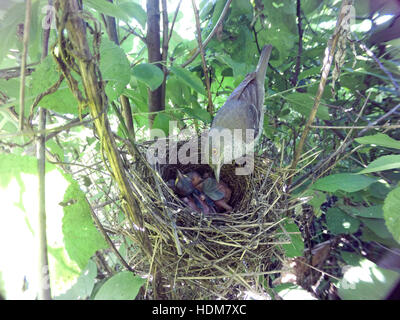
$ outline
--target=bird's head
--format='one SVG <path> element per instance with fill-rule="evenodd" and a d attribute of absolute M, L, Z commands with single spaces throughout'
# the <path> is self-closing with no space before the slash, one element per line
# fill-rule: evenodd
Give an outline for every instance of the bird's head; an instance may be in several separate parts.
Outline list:
<path fill-rule="evenodd" d="M 208 153 L 208 163 L 213 170 L 215 175 L 216 180 L 219 182 L 221 168 L 223 164 L 229 162 L 230 159 L 228 159 L 232 149 L 232 136 L 229 130 L 216 127 L 214 127 L 209 130 L 207 138 L 207 144 L 206 149 Z"/>
<path fill-rule="evenodd" d="M 186 196 L 191 194 L 194 190 L 194 187 L 192 183 L 190 178 L 187 175 L 183 174 L 178 170 L 177 171 L 177 177 L 175 181 L 175 187 L 177 191 L 180 195 Z"/>

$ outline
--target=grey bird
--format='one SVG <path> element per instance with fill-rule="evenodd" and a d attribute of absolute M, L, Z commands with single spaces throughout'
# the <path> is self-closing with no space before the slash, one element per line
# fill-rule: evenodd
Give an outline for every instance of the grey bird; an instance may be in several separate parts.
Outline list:
<path fill-rule="evenodd" d="M 232 93 L 228 98 L 224 105 L 220 108 L 214 118 L 210 129 L 208 133 L 208 144 L 205 146 L 208 153 L 208 163 L 212 168 L 218 182 L 222 165 L 238 159 L 246 154 L 246 147 L 253 145 L 259 138 L 263 129 L 265 88 L 264 88 L 266 72 L 272 48 L 271 44 L 263 47 L 263 48 L 255 71 L 246 75 L 245 79 L 241 83 Z"/>

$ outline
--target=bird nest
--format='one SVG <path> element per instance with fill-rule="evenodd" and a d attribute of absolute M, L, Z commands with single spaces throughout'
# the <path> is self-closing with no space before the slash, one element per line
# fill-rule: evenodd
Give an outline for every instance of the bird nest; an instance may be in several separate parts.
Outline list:
<path fill-rule="evenodd" d="M 229 204 L 234 210 L 229 213 L 206 214 L 195 212 L 173 192 L 166 182 L 170 179 L 176 179 L 177 169 L 184 173 L 196 171 L 202 174 L 213 171 L 207 164 L 169 164 L 159 165 L 155 171 L 139 161 L 132 165 L 130 172 L 135 189 L 141 189 L 141 202 L 145 225 L 153 248 L 153 259 L 147 267 L 136 255 L 135 271 L 142 265 L 144 274 L 154 264 L 158 265 L 167 298 L 182 299 L 207 299 L 223 298 L 236 299 L 245 298 L 244 292 L 265 293 L 262 279 L 267 279 L 269 275 L 277 273 L 282 254 L 281 245 L 289 240 L 281 225 L 287 211 L 287 198 L 284 192 L 288 171 L 274 168 L 273 163 L 263 155 L 255 156 L 253 174 L 246 176 L 238 176 L 235 171 L 236 165 L 223 165 L 221 172 L 221 180 L 227 184 L 232 191 L 232 195 Z"/>

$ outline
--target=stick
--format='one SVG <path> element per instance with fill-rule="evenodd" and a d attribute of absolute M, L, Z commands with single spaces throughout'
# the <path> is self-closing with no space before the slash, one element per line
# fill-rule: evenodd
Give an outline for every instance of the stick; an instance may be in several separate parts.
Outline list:
<path fill-rule="evenodd" d="M 24 117 L 25 95 L 25 91 L 26 73 L 25 73 L 27 58 L 30 29 L 31 19 L 32 4 L 31 0 L 26 0 L 25 20 L 24 27 L 23 44 L 23 48 L 21 66 L 20 92 L 20 104 L 19 125 L 19 129 L 21 132 L 24 128 Z"/>
<path fill-rule="evenodd" d="M 206 86 L 208 97 L 208 107 L 207 109 L 211 116 L 212 115 L 214 110 L 213 105 L 210 87 L 210 80 L 208 74 L 208 70 L 205 58 L 204 48 L 202 42 L 201 32 L 200 21 L 199 13 L 195 3 L 195 0 L 192 0 L 192 4 L 196 22 L 197 36 L 199 49 L 200 51 L 202 61 L 202 65 L 205 78 Z"/>
<path fill-rule="evenodd" d="M 204 49 L 205 48 L 213 37 L 218 29 L 219 25 L 221 24 L 227 13 L 232 0 L 227 0 L 227 1 L 223 10 L 216 24 L 211 32 L 202 45 Z M 200 49 L 198 48 L 191 58 L 189 58 L 186 62 L 181 65 L 182 68 L 186 67 L 188 65 L 193 62 L 200 53 Z"/>
<path fill-rule="evenodd" d="M 345 6 L 349 4 L 349 0 L 343 0 L 340 12 L 335 29 L 333 37 L 329 42 L 326 52 L 323 65 L 321 79 L 317 94 L 315 99 L 314 104 L 308 119 L 304 130 L 301 136 L 299 144 L 296 150 L 295 156 L 290 169 L 295 169 L 302 153 L 306 139 L 311 128 L 311 126 L 316 116 L 326 84 L 332 63 L 333 57 L 340 35 L 339 31 L 341 27 L 344 16 L 344 10 Z M 289 186 L 291 183 L 291 179 L 289 179 Z"/>

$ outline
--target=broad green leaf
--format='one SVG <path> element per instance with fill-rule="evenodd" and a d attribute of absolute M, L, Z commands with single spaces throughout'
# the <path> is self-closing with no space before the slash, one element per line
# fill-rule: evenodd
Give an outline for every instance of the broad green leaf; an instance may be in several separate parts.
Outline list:
<path fill-rule="evenodd" d="M 383 209 L 382 205 L 377 205 L 368 207 L 360 206 L 350 206 L 340 205 L 339 208 L 349 214 L 362 217 L 379 219 L 383 218 Z"/>
<path fill-rule="evenodd" d="M 117 274 L 107 280 L 99 290 L 95 297 L 95 300 L 134 300 L 138 294 L 139 290 L 146 281 L 146 280 L 140 277 L 135 275 L 129 271 L 125 271 Z"/>
<path fill-rule="evenodd" d="M 233 0 L 231 5 L 232 11 L 231 10 L 230 18 L 239 16 L 244 15 L 248 17 L 250 19 L 252 18 L 253 8 L 253 7 L 249 0 Z"/>
<path fill-rule="evenodd" d="M 400 155 L 386 155 L 388 156 L 383 156 L 375 160 L 369 164 L 367 168 L 359 172 L 359 174 L 361 174 L 375 172 L 394 169 L 400 168 Z"/>
<path fill-rule="evenodd" d="M 303 254 L 304 248 L 304 244 L 300 231 L 298 227 L 295 223 L 287 221 L 282 225 L 287 233 L 289 233 L 290 240 L 291 244 L 283 244 L 282 246 L 284 249 L 287 257 L 291 257 L 291 258 L 304 255 Z M 280 231 L 284 234 L 286 233 L 282 230 Z"/>
<path fill-rule="evenodd" d="M 367 227 L 377 235 L 381 238 L 386 239 L 393 239 L 392 235 L 385 224 L 385 220 L 382 218 L 383 219 L 368 218 L 360 217 L 360 219 L 366 227 Z"/>
<path fill-rule="evenodd" d="M 318 180 L 312 185 L 312 189 L 330 192 L 335 192 L 338 190 L 342 190 L 346 192 L 355 192 L 363 189 L 367 187 L 378 180 L 377 178 L 373 178 L 363 175 L 354 174 L 350 173 L 338 173 L 340 174 L 335 174 L 324 177 Z"/>
<path fill-rule="evenodd" d="M 384 238 L 380 237 L 373 231 L 366 226 L 363 226 L 361 230 L 362 230 L 362 233 L 359 239 L 364 242 L 371 242 L 373 241 L 386 246 L 387 247 L 392 248 L 396 248 L 400 249 L 400 243 L 396 241 L 393 237 L 389 238 Z"/>
<path fill-rule="evenodd" d="M 71 183 L 65 193 L 62 205 L 64 206 L 64 213 L 62 229 L 64 236 L 65 247 L 71 259 L 75 261 L 81 269 L 85 268 L 91 256 L 98 250 L 108 248 L 108 245 L 95 226 L 90 213 L 91 209 L 85 197 L 77 182 L 68 177 Z"/>
<path fill-rule="evenodd" d="M 321 72 L 321 67 L 319 66 L 315 67 L 313 67 L 304 71 L 299 74 L 298 80 L 301 80 L 310 77 L 315 76 L 319 76 L 319 75 Z"/>
<path fill-rule="evenodd" d="M 32 77 L 31 87 L 29 92 L 32 99 L 46 91 L 56 83 L 59 79 L 61 74 L 52 56 L 47 56 L 38 67 L 37 66 L 31 77 Z M 39 106 L 63 114 L 71 114 L 78 115 L 77 101 L 69 89 L 66 79 L 61 84 L 57 91 L 52 94 L 45 96 L 40 102 Z"/>
<path fill-rule="evenodd" d="M 157 89 L 162 83 L 164 78 L 164 75 L 160 68 L 152 64 L 146 63 L 142 63 L 132 68 L 132 73 L 135 78 L 143 82 L 153 91 Z"/>
<path fill-rule="evenodd" d="M 139 23 L 144 30 L 146 26 L 147 16 L 147 12 L 143 9 L 141 5 L 130 0 L 125 2 L 118 4 L 118 6 L 121 10 L 126 12 L 129 16 L 129 17 L 133 17 Z"/>
<path fill-rule="evenodd" d="M 400 187 L 397 187 L 389 193 L 386 199 L 385 199 L 383 208 L 385 221 L 387 226 L 389 230 L 392 234 L 395 240 L 400 243 Z"/>
<path fill-rule="evenodd" d="M 386 182 L 382 180 L 380 180 L 372 184 L 368 187 L 368 191 L 372 196 L 381 200 L 384 200 L 388 194 L 391 190 L 391 189 L 390 185 Z"/>
<path fill-rule="evenodd" d="M 23 173 L 32 174 L 37 174 L 37 162 L 36 158 L 32 157 L 24 156 L 19 156 L 11 154 L 0 154 L 0 187 L 6 187 L 14 177 L 20 184 L 21 188 L 25 189 L 25 186 L 23 184 L 22 175 Z"/>
<path fill-rule="evenodd" d="M 206 92 L 203 84 L 201 80 L 193 73 L 185 69 L 180 67 L 172 66 L 171 71 L 180 79 L 186 84 L 199 93 L 205 96 Z"/>
<path fill-rule="evenodd" d="M 217 60 L 227 65 L 232 68 L 234 80 L 241 81 L 244 77 L 244 76 L 250 72 L 254 71 L 254 66 L 242 61 L 237 61 L 233 59 L 232 58 L 232 57 L 226 54 L 217 54 L 216 57 Z"/>
<path fill-rule="evenodd" d="M 16 47 L 17 43 L 17 39 L 18 39 L 16 34 L 17 30 L 17 25 L 24 22 L 25 12 L 25 3 L 17 3 L 8 9 L 2 20 L 0 22 L 0 33 L 1 37 L 0 46 L 0 64 L 10 51 L 11 47 Z"/>
<path fill-rule="evenodd" d="M 362 256 L 358 254 L 351 252 L 344 251 L 340 251 L 340 254 L 343 259 L 347 265 L 356 266 L 358 266 L 359 265 L 362 258 Z"/>
<path fill-rule="evenodd" d="M 85 0 L 84 2 L 90 7 L 95 10 L 106 15 L 115 17 L 129 23 L 130 21 L 130 17 L 127 11 L 122 8 L 116 4 L 110 2 L 106 0 Z"/>
<path fill-rule="evenodd" d="M 359 138 L 354 139 L 359 143 L 362 144 L 370 144 L 391 148 L 400 149 L 400 141 L 394 139 L 385 134 L 379 133 L 375 134 L 377 135 L 366 136 Z"/>
<path fill-rule="evenodd" d="M 171 120 L 171 117 L 164 112 L 161 112 L 156 115 L 156 116 L 153 123 L 153 128 L 156 129 L 161 129 L 165 134 L 167 137 L 169 134 L 169 124 Z"/>
<path fill-rule="evenodd" d="M 289 103 L 293 109 L 305 116 L 309 116 L 314 104 L 314 96 L 306 93 L 300 93 L 296 92 L 288 95 L 283 96 Z M 317 117 L 324 120 L 329 120 L 330 118 L 329 110 L 326 106 L 320 105 L 317 112 Z"/>
<path fill-rule="evenodd" d="M 336 208 L 329 208 L 326 213 L 326 221 L 328 228 L 332 233 L 336 235 L 341 234 L 349 234 L 353 233 L 357 231 L 360 225 L 360 221 L 348 215 L 340 209 Z"/>
<path fill-rule="evenodd" d="M 87 267 L 82 271 L 75 284 L 67 291 L 64 293 L 54 298 L 57 300 L 86 300 L 91 294 L 94 287 L 97 274 L 97 267 L 95 263 L 90 259 Z"/>
<path fill-rule="evenodd" d="M 211 116 L 208 111 L 203 108 L 197 103 L 192 103 L 192 108 L 183 108 L 183 111 L 187 113 L 189 115 L 196 119 L 198 119 L 204 122 L 205 123 L 210 123 L 211 121 Z"/>
<path fill-rule="evenodd" d="M 113 42 L 103 37 L 100 47 L 100 69 L 102 76 L 103 80 L 107 81 L 106 89 L 106 93 L 108 97 L 109 101 L 117 99 L 122 93 L 128 83 L 129 83 L 131 75 L 130 68 L 130 64 L 122 48 L 118 46 Z"/>
<path fill-rule="evenodd" d="M 318 8 L 323 1 L 321 0 L 308 0 L 301 4 L 301 8 L 304 13 L 305 14 L 307 15 L 311 13 Z"/>
<path fill-rule="evenodd" d="M 13 246 L 0 246 L 0 268 L 5 276 L 5 283 L 7 291 L 7 298 L 12 299 L 23 298 L 35 299 L 37 293 L 34 286 L 25 293 L 20 284 L 26 279 L 30 283 L 37 282 L 37 275 L 35 254 L 37 250 L 38 218 L 38 184 L 37 159 L 33 157 L 1 154 L 0 159 L 0 202 L 7 210 L 0 211 L 0 243 L 5 243 L 11 239 L 19 239 L 13 242 Z M 50 276 L 52 294 L 57 295 L 69 288 L 79 275 L 81 270 L 76 263 L 72 261 L 65 250 L 62 229 L 63 210 L 60 205 L 65 191 L 69 187 L 69 182 L 54 165 L 47 163 L 46 168 L 46 202 L 47 218 L 46 218 Z M 19 254 L 15 255 L 16 250 Z"/>
<path fill-rule="evenodd" d="M 366 259 L 363 259 L 358 266 L 347 266 L 344 270 L 344 275 L 338 286 L 339 288 L 338 293 L 341 299 L 346 300 L 377 300 L 384 299 L 390 292 L 390 291 L 398 281 L 399 275 L 397 272 L 381 268 L 376 265 L 372 262 Z"/>

